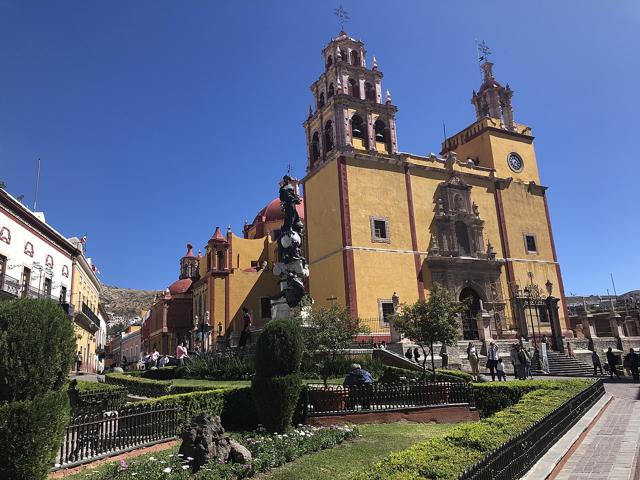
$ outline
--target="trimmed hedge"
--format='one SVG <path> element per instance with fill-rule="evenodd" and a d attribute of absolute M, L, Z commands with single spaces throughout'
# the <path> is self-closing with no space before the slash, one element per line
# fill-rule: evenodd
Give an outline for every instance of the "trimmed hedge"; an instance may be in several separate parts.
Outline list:
<path fill-rule="evenodd" d="M 509 392 L 505 397 L 522 393 L 520 401 L 508 408 L 478 422 L 463 424 L 454 427 L 443 435 L 417 444 L 405 450 L 393 454 L 373 466 L 351 476 L 351 480 L 403 480 L 417 478 L 428 478 L 432 480 L 457 480 L 461 474 L 511 438 L 521 433 L 590 385 L 589 380 L 571 380 L 567 381 L 507 382 L 511 384 L 533 384 L 534 389 L 524 393 L 523 389 L 505 383 L 495 383 L 494 390 L 482 390 L 482 394 L 497 393 L 501 388 Z"/>
<path fill-rule="evenodd" d="M 69 399 L 67 390 L 49 392 L 36 396 L 33 400 L 17 401 L 0 405 L 0 478 L 16 480 L 45 479 L 53 463 L 66 427 L 69 421 Z"/>
<path fill-rule="evenodd" d="M 464 372 L 457 370 L 436 369 L 436 381 L 441 382 L 459 382 L 472 383 L 472 376 Z M 387 378 L 391 379 L 395 377 L 403 377 L 410 381 L 416 380 L 417 381 L 422 380 L 422 371 L 411 370 L 395 367 L 386 367 L 382 376 L 387 376 Z M 432 377 L 432 373 L 428 369 L 428 380 L 430 381 Z"/>
<path fill-rule="evenodd" d="M 264 377 L 255 377 L 252 382 L 252 391 L 255 401 L 255 405 L 258 417 L 265 428 L 271 432 L 278 432 L 282 433 L 287 431 L 291 428 L 294 412 L 300 398 L 300 394 L 302 387 L 301 378 L 299 374 L 291 374 L 285 376 L 262 378 Z"/>
<path fill-rule="evenodd" d="M 301 328 L 295 320 L 290 319 L 272 320 L 267 324 L 258 338 L 255 356 L 255 377 L 277 377 L 289 375 L 299 372 L 304 350 L 304 341 Z"/>
<path fill-rule="evenodd" d="M 105 381 L 107 384 L 118 385 L 125 387 L 129 394 L 147 397 L 159 397 L 171 394 L 189 393 L 192 392 L 213 390 L 209 386 L 172 385 L 170 381 L 155 380 L 121 373 L 110 373 L 105 375 Z"/>
<path fill-rule="evenodd" d="M 178 418 L 180 422 L 186 422 L 192 417 L 204 411 L 212 415 L 220 415 L 223 426 L 229 430 L 248 430 L 256 428 L 259 423 L 250 387 L 232 389 L 216 389 L 205 391 L 167 395 L 143 401 L 138 404 L 152 404 L 175 405 L 178 409 Z"/>
<path fill-rule="evenodd" d="M 482 417 L 487 417 L 518 403 L 524 394 L 540 388 L 552 389 L 557 389 L 556 382 L 541 380 L 535 381 L 518 381 L 477 383 L 473 384 L 473 391 L 476 407 L 479 411 Z"/>
<path fill-rule="evenodd" d="M 115 410 L 124 404 L 127 396 L 127 390 L 123 386 L 85 381 L 72 381 L 70 388 L 71 407 L 74 412 Z"/>

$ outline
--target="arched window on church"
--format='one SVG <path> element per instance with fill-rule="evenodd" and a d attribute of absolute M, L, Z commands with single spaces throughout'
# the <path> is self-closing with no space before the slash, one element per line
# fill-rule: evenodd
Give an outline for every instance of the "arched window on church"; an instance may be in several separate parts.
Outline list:
<path fill-rule="evenodd" d="M 351 95 L 357 98 L 360 98 L 360 93 L 358 83 L 355 79 L 349 78 L 348 83 L 348 91 L 349 95 Z"/>
<path fill-rule="evenodd" d="M 341 48 L 339 51 L 340 57 L 339 59 L 343 61 L 348 61 L 348 54 L 346 50 Z"/>
<path fill-rule="evenodd" d="M 355 50 L 352 50 L 351 53 L 351 64 L 355 66 L 360 66 L 360 57 L 359 53 Z"/>
<path fill-rule="evenodd" d="M 455 225 L 455 231 L 457 239 L 458 247 L 460 256 L 467 256 L 471 255 L 470 243 L 469 241 L 468 230 L 466 225 L 463 221 L 458 221 Z"/>
<path fill-rule="evenodd" d="M 312 137 L 311 148 L 311 153 L 312 163 L 316 161 L 320 158 L 320 143 L 319 136 L 318 132 L 315 132 Z"/>
<path fill-rule="evenodd" d="M 352 117 L 351 122 L 351 132 L 353 138 L 358 138 L 363 139 L 365 138 L 364 131 L 364 123 L 361 117 L 357 114 Z"/>
<path fill-rule="evenodd" d="M 325 104 L 325 98 L 324 93 L 321 93 L 318 98 L 318 108 L 322 108 Z"/>
<path fill-rule="evenodd" d="M 327 58 L 326 67 L 328 70 L 333 64 L 333 58 L 330 54 Z"/>
<path fill-rule="evenodd" d="M 391 151 L 390 144 L 390 138 L 389 131 L 386 125 L 382 120 L 378 119 L 374 124 L 375 139 L 376 143 L 383 143 L 386 151 L 389 152 Z"/>
<path fill-rule="evenodd" d="M 211 257 L 211 253 L 209 251 L 207 254 L 207 271 L 211 271 L 212 265 Z"/>
<path fill-rule="evenodd" d="M 376 99 L 376 93 L 374 88 L 369 82 L 365 83 L 365 99 L 375 101 Z"/>
<path fill-rule="evenodd" d="M 325 152 L 329 152 L 333 149 L 334 145 L 333 125 L 331 120 L 326 122 L 324 130 L 324 136 Z"/>
<path fill-rule="evenodd" d="M 335 92 L 333 83 L 330 83 L 327 94 L 327 99 L 331 98 L 334 94 Z"/>

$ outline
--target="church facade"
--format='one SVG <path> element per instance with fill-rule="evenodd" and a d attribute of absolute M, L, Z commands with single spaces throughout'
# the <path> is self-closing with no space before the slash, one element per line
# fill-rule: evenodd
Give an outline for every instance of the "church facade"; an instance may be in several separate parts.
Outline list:
<path fill-rule="evenodd" d="M 388 325 L 387 318 L 393 311 L 394 292 L 401 304 L 425 299 L 436 281 L 446 287 L 457 301 L 471 297 L 471 308 L 461 321 L 461 339 L 508 338 L 546 334 L 558 341 L 567 331 L 567 316 L 561 272 L 555 250 L 545 188 L 540 181 L 531 128 L 515 121 L 512 106 L 513 90 L 495 80 L 490 62 L 483 63 L 484 82 L 471 98 L 476 111 L 475 122 L 444 141 L 440 155 L 422 156 L 398 151 L 396 109 L 389 92 L 383 93 L 382 74 L 374 57 L 368 68 L 364 44 L 342 32 L 323 49 L 324 71 L 311 87 L 316 102 L 304 124 L 307 141 L 307 174 L 302 180 L 305 195 L 306 249 L 310 270 L 309 291 L 318 306 L 337 301 L 362 319 L 376 319 L 382 328 Z"/>

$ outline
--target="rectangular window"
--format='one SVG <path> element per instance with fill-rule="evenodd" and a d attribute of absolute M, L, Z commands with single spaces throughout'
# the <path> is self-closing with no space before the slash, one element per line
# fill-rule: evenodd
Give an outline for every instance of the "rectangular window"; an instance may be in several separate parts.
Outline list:
<path fill-rule="evenodd" d="M 271 301 L 269 297 L 261 297 L 260 301 L 261 309 L 261 318 L 264 319 L 271 319 Z"/>
<path fill-rule="evenodd" d="M 372 242 L 383 242 L 390 243 L 389 228 L 389 222 L 387 218 L 375 217 L 370 217 L 371 229 L 371 238 Z"/>
<path fill-rule="evenodd" d="M 31 271 L 29 268 L 25 267 L 23 268 L 22 283 L 22 294 L 25 298 L 28 294 L 29 288 L 31 280 Z"/>
<path fill-rule="evenodd" d="M 66 286 L 62 286 L 60 290 L 60 303 L 66 303 L 67 290 Z"/>
<path fill-rule="evenodd" d="M 380 299 L 378 300 L 379 308 L 379 320 L 387 325 L 389 321 L 389 317 L 395 313 L 394 309 L 393 300 Z"/>
<path fill-rule="evenodd" d="M 533 234 L 524 234 L 526 252 L 529 253 L 538 253 L 537 246 L 536 236 Z"/>
<path fill-rule="evenodd" d="M 51 278 L 45 278 L 44 281 L 44 292 L 49 298 L 51 295 L 52 286 L 52 282 Z"/>
<path fill-rule="evenodd" d="M 540 305 L 538 306 L 539 318 L 541 323 L 549 323 L 550 319 L 548 314 L 548 310 L 546 305 Z"/>

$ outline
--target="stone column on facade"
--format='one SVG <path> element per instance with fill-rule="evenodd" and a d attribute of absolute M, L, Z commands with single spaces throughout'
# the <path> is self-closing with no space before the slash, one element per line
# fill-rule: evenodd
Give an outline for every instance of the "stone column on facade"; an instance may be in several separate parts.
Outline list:
<path fill-rule="evenodd" d="M 562 334 L 562 330 L 559 318 L 559 304 L 558 306 L 559 299 L 551 296 L 549 296 L 546 301 L 548 313 L 549 313 L 553 334 L 553 343 L 554 349 L 564 354 L 564 335 Z"/>
<path fill-rule="evenodd" d="M 396 154 L 397 152 L 397 140 L 396 123 L 395 118 L 391 117 L 389 121 L 390 125 L 391 145 L 391 152 L 389 153 Z"/>
<path fill-rule="evenodd" d="M 597 336 L 593 318 L 593 316 L 586 311 L 583 315 L 582 320 L 583 332 L 586 338 L 591 338 L 589 339 L 597 338 Z"/>
<path fill-rule="evenodd" d="M 360 98 L 361 100 L 365 100 L 366 97 L 364 96 L 366 95 L 365 88 L 365 79 L 361 77 L 358 78 L 359 92 Z"/>
<path fill-rule="evenodd" d="M 623 326 L 623 320 L 620 314 L 619 315 L 614 309 L 609 315 L 610 326 L 613 336 L 617 338 L 621 338 L 625 337 Z"/>
<path fill-rule="evenodd" d="M 525 311 L 524 300 L 520 298 L 516 298 L 513 302 L 514 312 L 515 317 L 519 335 L 519 337 L 524 338 L 529 338 L 530 336 L 526 313 Z"/>
<path fill-rule="evenodd" d="M 367 129 L 368 145 L 368 149 L 374 151 L 376 150 L 375 135 L 374 123 L 375 121 L 373 117 L 373 113 L 368 111 L 367 116 Z"/>

